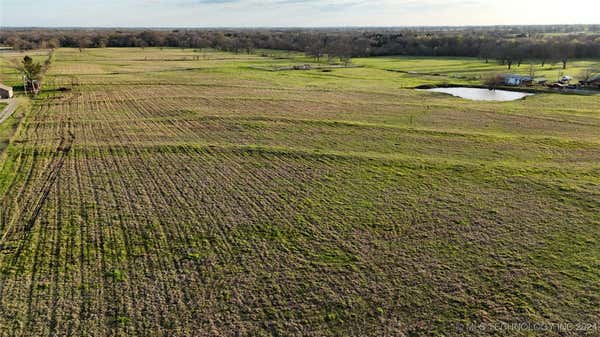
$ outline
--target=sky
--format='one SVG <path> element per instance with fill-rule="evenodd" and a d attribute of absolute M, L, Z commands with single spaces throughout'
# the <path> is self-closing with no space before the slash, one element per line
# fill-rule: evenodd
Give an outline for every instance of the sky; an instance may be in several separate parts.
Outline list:
<path fill-rule="evenodd" d="M 107 0 L 101 1 L 79 0 L 0 0 L 0 26 L 7 27 L 221 27 L 292 27 L 441 26 L 537 24 L 600 24 L 600 0 L 594 0 L 431 0 L 142 0 Z"/>

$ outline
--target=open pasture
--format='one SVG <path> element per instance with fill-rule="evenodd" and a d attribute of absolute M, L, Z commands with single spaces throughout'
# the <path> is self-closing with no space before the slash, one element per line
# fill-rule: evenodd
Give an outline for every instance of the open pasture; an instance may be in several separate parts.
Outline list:
<path fill-rule="evenodd" d="M 173 49 L 126 49 L 58 49 L 46 81 L 72 91 L 49 91 L 36 98 L 4 153 L 0 179 L 0 336 L 437 336 L 463 336 L 469 324 L 527 321 L 561 323 L 597 322 L 600 312 L 600 162 L 600 97 L 546 94 L 508 103 L 474 102 L 405 88 L 440 80 L 386 71 L 381 59 L 356 60 L 364 68 L 270 72 L 251 68 L 305 61 L 298 55 L 286 60 L 254 55 Z M 418 62 L 389 59 L 389 68 L 428 67 Z M 479 330 L 474 335 L 491 336 L 496 332 Z"/>

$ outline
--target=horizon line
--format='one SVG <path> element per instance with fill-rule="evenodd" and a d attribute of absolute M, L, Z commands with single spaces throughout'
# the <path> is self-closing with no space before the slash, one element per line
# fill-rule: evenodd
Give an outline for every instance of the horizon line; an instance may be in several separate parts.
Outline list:
<path fill-rule="evenodd" d="M 600 23 L 574 23 L 570 24 L 559 23 L 555 24 L 500 24 L 478 25 L 408 25 L 390 26 L 360 25 L 316 26 L 4 26 L 0 25 L 0 29 L 341 29 L 345 29 L 349 28 L 358 29 L 365 28 L 369 29 L 420 28 L 483 28 L 506 27 L 553 27 L 560 26 L 567 27 L 572 26 L 591 27 L 600 26 Z"/>

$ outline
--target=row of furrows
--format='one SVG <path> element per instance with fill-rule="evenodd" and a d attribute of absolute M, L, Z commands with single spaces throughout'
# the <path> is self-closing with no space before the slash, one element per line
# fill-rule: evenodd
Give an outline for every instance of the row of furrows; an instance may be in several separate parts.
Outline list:
<path fill-rule="evenodd" d="M 32 149 L 21 148 L 16 160 L 20 161 L 23 156 L 31 158 L 29 169 L 21 166 L 20 171 L 15 174 L 3 199 L 3 210 L 11 213 L 4 218 L 2 242 L 3 253 L 0 262 L 3 275 L 18 275 L 18 287 L 10 282 L 15 280 L 2 279 L 0 291 L 0 299 L 3 303 L 9 296 L 16 296 L 17 301 L 10 301 L 0 307 L 9 309 L 11 305 L 18 307 L 14 312 L 25 315 L 25 317 L 14 317 L 10 321 L 12 326 L 10 331 L 30 330 L 37 320 L 37 300 L 34 296 L 37 287 L 46 287 L 47 283 L 57 282 L 60 251 L 58 245 L 49 251 L 45 245 L 49 242 L 61 242 L 62 214 L 63 207 L 57 203 L 61 201 L 60 176 L 70 151 L 73 140 L 68 123 L 63 123 L 58 135 L 60 142 L 45 141 L 44 145 L 51 145 L 47 148 Z M 40 270 L 48 255 L 57 257 L 50 262 L 51 269 Z M 57 318 L 53 316 L 46 328 L 53 329 Z M 52 295 L 54 306 L 58 301 L 58 292 Z M 57 230 L 53 233 L 46 229 L 50 226 L 56 226 Z M 48 237 L 54 233 L 55 237 Z"/>
<path fill-rule="evenodd" d="M 408 191 L 378 190 L 380 185 L 363 183 L 343 180 L 344 176 L 361 167 L 324 157 L 299 157 L 289 154 L 268 155 L 257 152 L 200 149 L 187 145 L 160 151 L 146 147 L 149 137 L 208 139 L 218 130 L 205 129 L 199 121 L 175 120 L 164 125 L 151 119 L 161 116 L 156 108 L 130 98 L 116 114 L 110 113 L 111 99 L 40 106 L 27 134 L 28 146 L 21 145 L 17 176 L 2 201 L 9 221 L 3 227 L 0 285 L 0 336 L 117 335 L 191 336 L 217 334 L 253 335 L 259 331 L 280 329 L 295 334 L 320 335 L 328 328 L 326 313 L 349 307 L 364 319 L 362 326 L 353 319 L 355 334 L 380 332 L 397 323 L 392 316 L 384 323 L 372 315 L 378 306 L 409 313 L 401 302 L 412 300 L 398 292 L 405 282 L 417 286 L 420 275 L 431 275 L 418 270 L 410 253 L 399 253 L 385 244 L 375 245 L 376 235 L 365 227 L 370 221 L 398 229 L 384 234 L 391 244 L 403 237 L 402 223 L 414 226 L 429 220 L 423 215 L 405 216 L 396 197 Z M 386 206 L 361 215 L 353 203 L 367 195 Z M 141 131 L 127 132 L 108 120 L 117 114 Z M 59 143 L 72 131 L 75 148 L 66 154 Z M 440 213 L 428 232 L 438 232 Z M 93 147 L 109 135 L 113 140 L 100 147 Z M 427 303 L 444 305 L 440 298 L 433 298 Z M 96 123 L 79 122 L 93 115 Z M 40 123 L 53 118 L 59 123 Z M 341 257 L 342 264 L 329 261 Z M 356 257 L 346 262 L 344 255 Z M 434 258 L 428 264 L 437 266 Z"/>
<path fill-rule="evenodd" d="M 33 270 L 31 278 L 30 287 L 30 298 L 29 302 L 30 308 L 28 311 L 30 317 L 28 317 L 27 321 L 29 325 L 33 324 L 36 321 L 30 316 L 34 316 L 33 315 L 31 307 L 35 305 L 34 301 L 31 297 L 31 293 L 36 289 L 35 282 L 36 273 L 38 262 L 37 264 L 39 253 L 45 251 L 39 247 L 35 251 L 35 257 L 33 265 Z M 113 194 L 112 198 L 108 196 L 96 197 L 94 198 L 98 204 L 103 201 L 110 200 L 116 201 L 118 198 L 114 193 L 115 188 L 112 180 L 108 180 L 101 185 L 109 184 L 111 188 Z M 113 300 L 107 303 L 115 303 L 114 298 L 120 298 L 118 294 L 114 293 L 113 296 Z M 110 218 L 107 219 L 110 225 L 109 228 L 115 228 Z M 115 306 L 115 316 L 118 315 L 119 310 L 118 306 Z M 36 232 L 31 228 L 27 228 L 28 234 L 29 236 L 29 232 Z M 122 232 L 124 235 L 128 233 L 128 229 L 123 229 Z M 51 318 L 52 323 L 56 321 L 54 314 Z M 100 242 L 104 242 L 103 236 L 100 236 Z M 38 240 L 38 245 L 45 241 L 43 240 Z M 130 256 L 126 256 L 126 261 L 130 261 Z M 135 269 L 132 268 L 127 268 L 127 271 L 131 271 Z M 88 171 L 88 175 L 92 176 L 92 171 Z M 20 242 L 22 245 L 26 244 L 25 240 Z M 56 204 L 50 209 L 57 209 Z M 114 242 L 117 240 L 113 238 L 109 242 Z M 104 161 L 100 160 L 99 163 L 104 165 Z M 102 250 L 105 244 L 100 244 L 101 248 Z M 128 247 L 128 243 L 126 241 L 124 246 Z M 102 251 L 101 257 L 106 256 Z M 109 235 L 109 237 L 114 237 L 114 235 Z M 101 269 L 106 271 L 106 267 Z M 42 226 L 41 230 L 46 227 Z M 44 235 L 47 231 L 43 231 Z M 43 225 L 47 224 L 45 221 Z M 62 220 L 56 220 L 59 222 Z M 29 327 L 31 331 L 31 326 Z M 122 221 L 119 222 L 122 224 Z M 96 225 L 100 225 L 99 223 Z"/>
<path fill-rule="evenodd" d="M 300 121 L 286 120 L 258 121 L 234 118 L 213 117 L 209 118 L 197 118 L 135 119 L 127 113 L 123 113 L 120 121 L 98 121 L 72 122 L 72 128 L 78 135 L 78 144 L 84 147 L 93 146 L 118 146 L 123 144 L 123 137 L 127 136 L 131 139 L 128 144 L 149 146 L 187 144 L 226 146 L 259 146 L 277 148 L 284 148 L 300 151 L 325 151 L 371 155 L 382 155 L 402 157 L 411 156 L 426 158 L 487 161 L 512 160 L 524 162 L 547 162 L 556 165 L 594 164 L 600 152 L 600 147 L 588 142 L 563 142 L 549 139 L 513 138 L 474 136 L 456 133 L 452 134 L 436 133 L 425 131 L 366 126 L 307 123 Z M 60 123 L 43 123 L 35 134 L 37 138 L 55 139 L 55 134 L 60 131 Z M 305 137 L 308 134 L 319 134 L 318 138 Z M 126 111 L 136 110 L 141 111 L 142 107 L 132 107 Z"/>
<path fill-rule="evenodd" d="M 335 295 L 359 296 L 366 301 L 384 306 L 392 304 L 377 300 L 381 295 L 404 301 L 409 299 L 393 290 L 409 271 L 400 263 L 397 278 L 391 277 L 384 263 L 408 257 L 400 255 L 376 259 L 376 251 L 363 251 L 368 245 L 341 227 L 329 227 L 336 224 L 359 228 L 363 222 L 335 208 L 315 219 L 303 199 L 321 186 L 310 183 L 339 170 L 339 163 L 304 161 L 292 157 L 278 156 L 268 157 L 182 148 L 178 152 L 154 153 L 143 147 L 124 146 L 90 152 L 75 153 L 59 184 L 64 189 L 63 183 L 83 174 L 84 196 L 67 196 L 58 190 L 45 211 L 49 222 L 40 222 L 39 232 L 32 239 L 39 247 L 31 250 L 37 255 L 33 264 L 37 271 L 29 283 L 17 279 L 8 285 L 11 290 L 29 284 L 33 321 L 23 318 L 34 335 L 48 334 L 47 321 L 55 321 L 57 331 L 84 331 L 110 335 L 119 332 L 141 336 L 153 330 L 157 335 L 169 335 L 174 327 L 194 327 L 224 331 L 243 330 L 250 333 L 261 328 L 251 323 L 257 320 L 272 322 L 288 320 L 292 329 L 301 334 L 307 325 L 319 330 L 321 306 L 333 303 L 344 307 L 346 300 Z M 357 263 L 359 271 L 340 271 L 330 266 L 313 263 L 314 255 L 333 246 L 361 257 Z M 84 219 L 81 225 L 94 234 L 78 241 L 73 232 L 61 230 L 74 215 L 58 215 L 56 208 L 73 211 Z M 270 227 L 291 231 L 284 236 L 298 241 L 285 243 L 262 237 Z M 95 258 L 77 262 L 77 254 L 61 255 L 74 250 L 71 246 L 82 245 L 98 253 Z M 80 296 L 69 281 L 82 277 L 80 287 L 92 283 L 95 287 L 87 298 L 83 289 Z M 397 220 L 397 210 L 392 209 L 378 215 L 380 223 L 390 224 Z M 55 293 L 72 294 L 72 303 L 55 302 Z M 71 261 L 55 278 L 54 261 Z M 117 270 L 123 271 L 126 279 L 117 281 L 111 273 Z M 323 199 L 314 201 L 332 206 L 336 203 L 323 194 Z M 73 320 L 73 306 L 81 311 L 80 321 Z M 96 217 L 83 210 L 94 203 Z M 362 190 L 354 193 L 372 195 L 377 191 Z M 297 292 L 302 287 L 309 289 L 300 298 Z M 392 242 L 400 236 L 393 235 L 386 238 Z M 339 193 L 348 193 L 348 189 L 339 187 Z M 128 322 L 120 326 L 119 319 L 124 319 Z M 293 315 L 287 310 L 291 307 L 295 308 Z M 69 200 L 66 206 L 59 200 Z M 39 283 L 51 285 L 40 288 Z M 258 162 L 265 167 L 254 167 Z M 433 226 L 429 231 L 438 232 Z"/>
<path fill-rule="evenodd" d="M 273 270 L 288 270 L 290 261 L 278 266 L 278 259 L 264 243 L 248 243 L 235 233 L 237 223 L 250 224 L 260 231 L 262 221 L 273 221 L 272 217 L 289 227 L 293 226 L 294 204 L 257 187 L 272 184 L 272 179 L 277 179 L 279 186 L 305 186 L 303 182 L 287 177 L 308 170 L 306 166 L 298 172 L 283 159 L 278 165 L 285 169 L 273 171 L 267 176 L 248 175 L 235 158 L 226 158 L 221 152 L 217 163 L 231 167 L 198 166 L 198 160 L 216 161 L 214 155 L 207 153 L 198 153 L 193 148 L 181 154 L 171 153 L 166 158 L 145 152 L 144 148 L 130 148 L 106 150 L 82 159 L 77 153 L 70 157 L 69 171 L 62 172 L 60 185 L 64 181 L 77 181 L 78 185 L 91 187 L 90 195 L 76 197 L 71 194 L 59 196 L 57 190 L 43 218 L 50 217 L 47 213 L 82 209 L 76 216 L 85 217 L 82 230 L 92 229 L 96 234 L 84 242 L 94 242 L 93 251 L 99 250 L 98 259 L 90 261 L 93 265 L 100 261 L 101 267 L 90 268 L 81 261 L 81 278 L 85 279 L 84 271 L 91 270 L 88 282 L 79 285 L 85 289 L 87 284 L 102 284 L 100 292 L 104 294 L 105 320 L 99 322 L 96 316 L 81 324 L 80 329 L 96 325 L 98 329 L 109 329 L 118 317 L 130 317 L 134 323 L 130 328 L 138 332 L 168 326 L 167 321 L 179 326 L 184 319 L 190 325 L 202 317 L 200 309 L 206 310 L 219 301 L 220 294 L 210 294 L 212 288 L 197 282 L 213 273 L 203 269 L 205 264 L 194 260 L 185 263 L 200 264 L 197 276 L 181 266 L 182 247 L 195 247 L 198 232 L 206 232 L 218 248 L 218 256 L 228 257 L 234 260 L 216 261 L 228 267 L 233 262 L 251 263 L 259 269 L 272 265 Z M 72 238 L 65 241 L 60 232 L 65 220 L 74 216 L 55 215 L 54 222 L 39 221 L 29 245 L 41 245 L 33 250 L 36 256 L 29 286 L 31 292 L 29 330 L 44 333 L 35 329 L 44 326 L 41 322 L 48 318 L 59 331 L 70 331 L 75 328 L 63 326 L 67 321 L 60 320 L 68 313 L 54 311 L 60 304 L 43 305 L 44 291 L 39 294 L 38 275 L 45 275 L 42 261 L 49 260 L 42 252 L 55 252 L 55 262 L 61 251 L 70 251 L 68 247 L 57 247 L 78 239 Z M 282 303 L 263 303 L 264 299 L 256 298 L 255 289 L 241 289 L 234 297 L 248 306 L 241 311 L 249 316 L 256 304 L 267 307 L 285 307 Z M 103 273 L 111 273 L 111 268 L 123 270 L 128 277 L 125 281 L 112 284 Z M 164 273 L 155 288 L 149 289 L 148 273 L 157 270 Z M 139 309 L 142 305 L 134 299 L 146 299 L 149 295 L 165 299 L 156 303 L 150 303 L 147 311 Z M 212 325 L 218 326 L 243 324 L 239 322 L 226 323 L 223 313 L 214 313 Z M 86 312 L 98 313 L 102 305 L 95 307 L 82 298 L 81 314 L 84 318 Z M 81 208 L 91 203 L 98 207 L 96 217 Z M 247 285 L 253 281 L 239 275 L 251 275 L 254 267 L 236 275 Z M 68 292 L 68 289 L 57 289 L 62 285 L 52 283 L 51 294 Z M 150 226 L 149 219 L 156 220 L 159 227 L 148 231 L 142 224 Z M 132 247 L 138 247 L 142 260 L 138 266 Z M 324 228 L 313 228 L 313 235 L 323 235 Z M 338 241 L 334 230 L 327 234 L 330 240 Z M 30 263 L 21 255 L 18 262 L 24 266 Z M 151 312 L 171 317 L 156 317 L 153 323 Z M 276 302 L 289 297 L 271 295 Z M 173 309 L 166 312 L 157 309 L 164 305 Z M 57 204 L 58 200 L 68 200 L 68 206 Z M 144 245 L 157 245 L 155 253 Z M 247 181 L 247 176 L 256 176 L 259 180 Z M 113 245 L 125 251 L 115 254 Z M 210 201 L 209 196 L 214 194 L 220 200 Z M 19 278 L 9 288 L 19 287 Z M 221 286 L 227 280 L 212 280 Z M 236 261 L 241 257 L 259 260 Z M 46 316 L 37 311 L 49 308 Z M 48 235 L 55 235 L 50 247 Z M 234 177 L 234 185 L 225 184 Z M 70 252 L 71 260 L 76 261 L 75 254 Z M 82 161 L 85 167 L 74 168 Z M 208 304 L 198 307 L 203 300 Z M 295 261 L 303 265 L 307 261 Z M 253 199 L 257 194 L 262 199 Z M 79 183 L 80 178 L 87 182 Z"/>
<path fill-rule="evenodd" d="M 182 221 L 180 213 L 177 211 L 168 215 L 168 218 L 172 219 L 171 223 L 165 223 L 163 215 L 158 219 L 158 224 L 163 228 L 160 232 L 176 229 L 173 237 L 169 237 L 167 242 L 185 242 L 184 247 L 191 247 L 193 243 L 185 239 L 192 237 L 194 232 L 190 232 L 186 233 L 179 229 Z M 163 207 L 167 209 L 172 209 L 168 197 L 173 193 L 169 190 L 165 190 L 160 184 L 151 184 L 146 188 L 153 187 L 156 189 L 147 200 L 150 201 L 151 208 L 156 209 Z M 129 177 L 134 177 L 145 170 L 147 171 L 149 167 L 155 168 L 160 168 L 163 162 L 169 163 L 169 160 L 162 160 L 152 163 L 147 163 L 156 157 L 139 150 L 133 150 L 138 156 L 142 156 L 136 163 L 144 163 L 144 166 L 136 168 L 124 174 Z M 187 196 L 181 199 L 184 203 L 178 209 L 196 210 L 201 209 L 203 205 L 192 205 L 188 202 L 190 195 L 185 195 Z M 168 177 L 173 175 L 172 170 L 165 170 L 161 172 L 148 172 L 151 176 Z M 216 228 L 221 232 L 218 236 L 227 243 L 228 237 L 222 229 L 223 224 L 216 224 Z M 224 207 L 217 210 L 212 210 L 209 214 L 218 214 L 218 210 L 223 213 L 230 212 L 237 207 Z M 186 186 L 198 180 L 188 178 L 181 184 L 172 186 Z M 181 247 L 169 248 L 170 255 L 175 253 L 177 257 L 177 253 L 181 254 Z M 196 213 L 188 222 L 193 223 L 198 222 Z M 166 261 L 164 265 L 178 265 L 177 261 Z M 192 157 L 184 160 L 184 162 L 194 162 L 198 158 Z M 134 190 L 141 185 L 136 185 L 130 186 L 125 190 Z M 181 313 L 178 315 L 173 315 L 172 319 L 182 319 Z M 195 292 L 194 295 L 184 295 L 183 298 L 188 298 L 193 297 L 199 293 Z M 124 165 L 120 162 L 119 168 L 130 167 L 133 165 Z M 164 199 L 160 200 L 156 196 L 166 195 Z M 207 184 L 202 184 L 200 188 L 206 189 Z M 189 301 L 188 299 L 187 303 L 197 303 L 197 301 Z M 139 195 L 144 191 L 138 191 L 135 195 Z M 211 186 L 218 184 L 218 182 L 212 182 Z M 225 251 L 230 252 L 230 248 L 225 248 Z M 197 171 L 188 169 L 189 173 Z M 177 287 L 167 287 L 170 289 L 177 289 Z M 195 317 L 192 322 L 201 317 Z M 181 275 L 180 270 L 176 273 Z M 231 247 L 226 244 L 225 247 Z M 191 200 L 195 200 L 192 196 Z"/>
<path fill-rule="evenodd" d="M 102 92 L 100 87 L 95 90 L 66 94 L 66 98 L 53 100 L 56 104 L 50 102 L 46 108 L 49 112 L 44 119 L 37 120 L 51 129 L 54 121 L 59 121 L 64 114 L 77 114 L 77 121 L 93 123 L 104 120 L 122 121 L 121 125 L 114 126 L 120 132 L 143 132 L 139 129 L 126 127 L 127 121 L 132 121 L 132 126 L 141 119 L 158 120 L 170 127 L 187 123 L 201 116 L 263 116 L 277 118 L 353 121 L 363 122 L 386 123 L 390 120 L 403 125 L 450 131 L 463 132 L 468 130 L 494 134 L 499 131 L 516 135 L 547 137 L 548 136 L 565 137 L 574 139 L 597 140 L 598 123 L 596 118 L 589 118 L 570 116 L 569 119 L 517 114 L 504 114 L 491 111 L 478 111 L 447 105 L 437 106 L 432 110 L 430 106 L 397 104 L 392 101 L 386 101 L 380 104 L 359 103 L 342 97 L 323 96 L 313 100 L 301 100 L 301 97 L 286 99 L 256 101 L 241 97 L 224 97 L 206 95 L 200 90 L 187 89 L 190 95 L 180 98 L 161 95 L 159 90 L 149 89 L 146 95 L 143 90 L 126 89 L 116 92 Z M 193 138 L 192 124 L 187 133 L 181 134 L 187 139 Z M 164 137 L 162 130 L 158 129 L 150 135 L 156 137 Z M 474 112 L 480 117 L 474 119 Z M 111 135 L 107 134 L 103 140 Z"/>

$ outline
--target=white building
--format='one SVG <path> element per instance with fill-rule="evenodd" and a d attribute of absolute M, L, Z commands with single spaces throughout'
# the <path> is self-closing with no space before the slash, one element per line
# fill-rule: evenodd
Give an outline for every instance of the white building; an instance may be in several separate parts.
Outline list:
<path fill-rule="evenodd" d="M 8 99 L 13 97 L 13 88 L 2 84 L 0 84 L 0 98 L 3 99 Z"/>
<path fill-rule="evenodd" d="M 504 82 L 505 85 L 514 86 L 519 86 L 529 82 L 532 82 L 533 79 L 529 76 L 525 76 L 513 74 L 508 74 L 503 76 Z"/>

